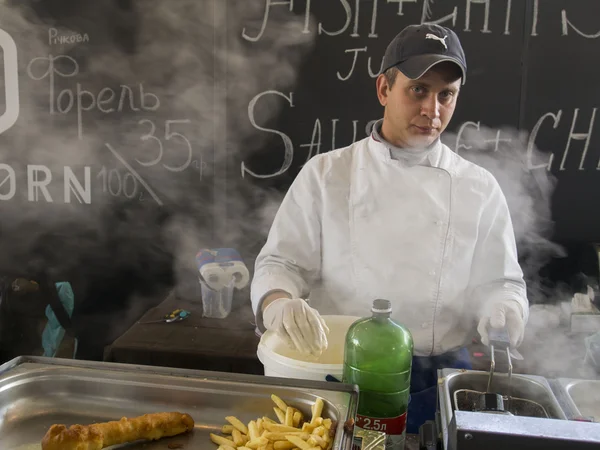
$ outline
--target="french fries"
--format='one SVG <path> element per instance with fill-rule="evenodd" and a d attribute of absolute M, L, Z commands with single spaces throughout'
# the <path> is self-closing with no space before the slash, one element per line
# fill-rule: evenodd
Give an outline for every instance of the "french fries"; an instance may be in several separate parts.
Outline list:
<path fill-rule="evenodd" d="M 220 445 L 218 448 L 218 450 L 235 450 L 235 448 L 227 445 Z"/>
<path fill-rule="evenodd" d="M 225 446 L 236 447 L 234 442 L 231 440 L 215 434 L 211 433 L 210 432 L 210 437 L 213 443 L 214 443 L 220 446 Z"/>
<path fill-rule="evenodd" d="M 301 412 L 297 410 L 293 413 L 293 426 L 297 428 L 303 420 L 303 416 Z"/>
<path fill-rule="evenodd" d="M 227 421 L 234 427 L 243 434 L 248 434 L 248 429 L 240 420 L 233 416 L 228 416 L 224 419 Z"/>
<path fill-rule="evenodd" d="M 257 440 L 260 436 L 258 429 L 258 427 L 255 421 L 250 421 L 248 425 L 248 431 L 249 441 L 253 441 Z"/>
<path fill-rule="evenodd" d="M 227 424 L 222 425 L 221 432 L 222 436 L 211 433 L 210 437 L 212 442 L 219 446 L 217 450 L 331 450 L 335 434 L 335 425 L 331 419 L 322 417 L 324 404 L 322 399 L 318 398 L 312 407 L 310 420 L 305 420 L 304 416 L 301 411 L 286 403 L 274 393 L 271 398 L 274 404 L 273 410 L 278 420 L 275 420 L 267 416 L 260 417 L 245 424 L 233 415 L 225 417 Z"/>
<path fill-rule="evenodd" d="M 273 407 L 274 411 L 277 416 L 280 423 L 285 423 L 285 413 L 278 407 Z"/>
<path fill-rule="evenodd" d="M 312 414 L 311 425 L 317 425 L 317 422 L 320 418 L 322 422 L 322 420 L 321 413 L 322 415 L 323 405 L 324 407 L 323 402 L 321 398 L 318 398 L 312 408 Z"/>
<path fill-rule="evenodd" d="M 248 440 L 249 439 L 238 430 L 236 429 L 232 431 L 232 436 L 234 444 L 238 447 L 244 446 Z"/>
<path fill-rule="evenodd" d="M 272 400 L 275 404 L 280 410 L 285 411 L 287 410 L 287 404 L 280 398 L 277 395 L 273 394 L 272 393 L 271 398 Z"/>

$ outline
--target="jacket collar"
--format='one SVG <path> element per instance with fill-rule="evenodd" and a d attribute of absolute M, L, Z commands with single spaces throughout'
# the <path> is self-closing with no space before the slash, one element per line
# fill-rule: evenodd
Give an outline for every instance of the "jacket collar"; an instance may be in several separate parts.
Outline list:
<path fill-rule="evenodd" d="M 399 153 L 408 151 L 404 149 L 396 147 L 383 139 L 379 132 L 383 121 L 383 119 L 379 119 L 373 126 L 371 135 L 368 141 L 368 147 L 378 158 L 387 163 L 391 163 L 396 160 L 392 158 L 391 152 L 395 151 Z M 432 144 L 431 150 L 426 155 L 420 162 L 418 157 L 404 160 L 397 160 L 405 165 L 410 166 L 419 165 L 423 166 L 440 167 L 442 150 L 443 145 L 439 138 Z"/>

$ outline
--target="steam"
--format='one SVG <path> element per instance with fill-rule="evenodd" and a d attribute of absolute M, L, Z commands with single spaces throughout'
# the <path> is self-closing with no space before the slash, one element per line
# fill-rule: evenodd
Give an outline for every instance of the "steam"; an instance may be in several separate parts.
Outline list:
<path fill-rule="evenodd" d="M 0 1 L 0 25 L 17 43 L 21 107 L 18 122 L 1 135 L 0 162 L 11 167 L 17 184 L 14 198 L 0 202 L 0 271 L 47 271 L 55 278 L 84 283 L 84 290 L 110 283 L 121 273 L 139 288 L 182 282 L 194 268 L 194 256 L 199 248 L 217 245 L 241 248 L 264 237 L 250 222 L 221 228 L 215 221 L 226 217 L 228 211 L 244 211 L 248 209 L 238 170 L 225 167 L 228 161 L 260 146 L 262 137 L 256 134 L 247 118 L 247 99 L 266 89 L 288 89 L 296 80 L 297 68 L 314 41 L 314 33 L 299 32 L 305 22 L 288 11 L 270 13 L 269 26 L 258 43 L 250 44 L 241 37 L 242 29 L 260 29 L 265 0 L 234 2 L 203 0 L 117 0 L 104 2 L 24 1 Z M 53 202 L 28 200 L 27 164 L 47 167 L 53 177 L 46 190 Z M 82 184 L 86 169 L 91 168 L 92 204 L 81 203 L 71 188 L 71 202 L 65 202 L 65 183 L 69 182 L 66 166 Z M 277 104 L 260 110 L 264 121 L 277 114 Z M 249 195 L 268 202 L 268 194 L 255 187 Z M 251 220 L 262 220 L 260 212 L 247 211 Z M 7 194 L 8 182 L 0 186 L 0 194 Z M 165 277 L 174 268 L 174 279 Z"/>
<path fill-rule="evenodd" d="M 528 289 L 529 303 L 545 303 L 552 294 L 545 289 L 544 283 L 539 274 L 540 269 L 553 258 L 564 256 L 564 249 L 552 241 L 553 227 L 551 200 L 556 184 L 556 179 L 551 173 L 543 169 L 528 170 L 528 161 L 544 156 L 541 149 L 529 148 L 528 133 L 506 127 L 495 129 L 484 126 L 477 127 L 465 127 L 460 137 L 452 133 L 447 133 L 443 140 L 460 155 L 466 159 L 488 170 L 497 180 L 506 198 L 512 220 L 519 256 L 519 261 L 523 270 Z"/>
<path fill-rule="evenodd" d="M 490 171 L 498 181 L 507 200 L 513 223 L 519 255 L 519 261 L 524 273 L 530 306 L 530 318 L 525 330 L 525 336 L 521 349 L 526 359 L 517 363 L 518 370 L 549 377 L 564 376 L 565 367 L 573 368 L 570 373 L 585 377 L 593 376 L 583 364 L 585 350 L 582 335 L 571 335 L 565 331 L 569 326 L 570 303 L 573 294 L 567 286 L 550 286 L 539 270 L 553 259 L 567 256 L 563 247 L 552 241 L 553 227 L 551 201 L 556 185 L 556 178 L 545 169 L 528 169 L 528 162 L 543 159 L 543 149 L 529 147 L 527 133 L 508 128 L 494 129 L 480 125 L 479 129 L 465 126 L 457 146 L 457 135 L 448 132 L 443 139 L 462 156 Z"/>
<path fill-rule="evenodd" d="M 0 1 L 0 27 L 16 40 L 19 53 L 20 115 L 16 124 L 0 135 L 0 162 L 12 168 L 17 185 L 14 199 L 0 202 L 0 271 L 48 271 L 56 278 L 82 284 L 82 291 L 97 291 L 97 299 L 105 310 L 115 282 L 135 286 L 118 298 L 130 300 L 153 290 L 156 285 L 184 284 L 194 270 L 194 254 L 201 246 L 236 246 L 242 254 L 262 244 L 283 195 L 240 183 L 238 170 L 225 171 L 229 161 L 259 148 L 267 133 L 257 133 L 247 119 L 247 100 L 265 89 L 286 90 L 295 83 L 301 60 L 314 44 L 314 31 L 303 33 L 304 19 L 274 7 L 260 42 L 250 43 L 241 38 L 241 29 L 260 29 L 265 0 L 235 2 L 200 0 L 30 1 Z M 553 296 L 563 300 L 569 293 L 546 291 L 538 270 L 552 258 L 563 255 L 563 249 L 551 241 L 552 225 L 550 202 L 556 181 L 546 170 L 527 171 L 527 135 L 511 129 L 500 130 L 504 140 L 497 142 L 498 130 L 465 128 L 458 153 L 489 170 L 498 180 L 508 201 L 531 304 L 542 302 Z M 65 166 L 82 181 L 86 167 L 91 167 L 92 205 L 64 201 Z M 27 200 L 27 164 L 44 165 L 53 175 L 47 190 L 54 202 Z M 88 35 L 86 42 L 50 43 L 49 29 L 57 36 Z M 276 102 L 257 111 L 261 123 L 278 114 Z M 232 210 L 245 220 L 224 228 L 214 221 L 228 216 Z M 143 300 L 136 300 L 130 314 L 138 318 Z M 443 139 L 453 148 L 457 136 L 447 133 Z M 532 324 L 532 340 L 544 325 Z M 165 137 L 167 120 L 171 123 L 172 140 Z M 77 108 L 77 92 L 83 93 L 81 108 Z M 45 73 L 53 62 L 54 79 Z M 8 187 L 0 178 L 0 196 Z M 539 149 L 533 149 L 533 160 L 538 160 Z M 186 138 L 193 145 L 190 153 L 186 146 Z M 174 279 L 166 276 L 174 269 Z"/>

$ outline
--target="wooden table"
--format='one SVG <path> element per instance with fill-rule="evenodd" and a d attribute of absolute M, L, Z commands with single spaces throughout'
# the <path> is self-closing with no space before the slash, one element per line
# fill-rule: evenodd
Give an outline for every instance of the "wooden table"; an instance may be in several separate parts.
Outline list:
<path fill-rule="evenodd" d="M 247 296 L 244 291 L 237 291 L 231 314 L 225 319 L 202 318 L 202 303 L 179 298 L 173 292 L 159 305 L 151 309 L 135 324 L 106 349 L 104 360 L 114 362 L 228 372 L 255 374 L 263 375 L 263 368 L 256 354 L 259 338 L 255 333 L 254 316 Z M 191 312 L 191 316 L 181 322 L 167 323 L 143 323 L 159 319 L 179 307 Z"/>

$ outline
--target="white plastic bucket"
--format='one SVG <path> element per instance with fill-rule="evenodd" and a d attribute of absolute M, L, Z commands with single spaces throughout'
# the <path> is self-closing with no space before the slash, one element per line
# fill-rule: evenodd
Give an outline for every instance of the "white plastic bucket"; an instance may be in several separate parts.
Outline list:
<path fill-rule="evenodd" d="M 328 374 L 341 381 L 343 372 L 344 347 L 346 334 L 351 324 L 361 318 L 352 316 L 330 315 L 332 316 L 322 316 L 330 329 L 328 337 L 328 348 L 318 357 L 301 353 L 293 350 L 274 333 L 269 331 L 263 334 L 258 346 L 257 355 L 264 367 L 264 376 L 321 381 L 325 381 Z"/>

